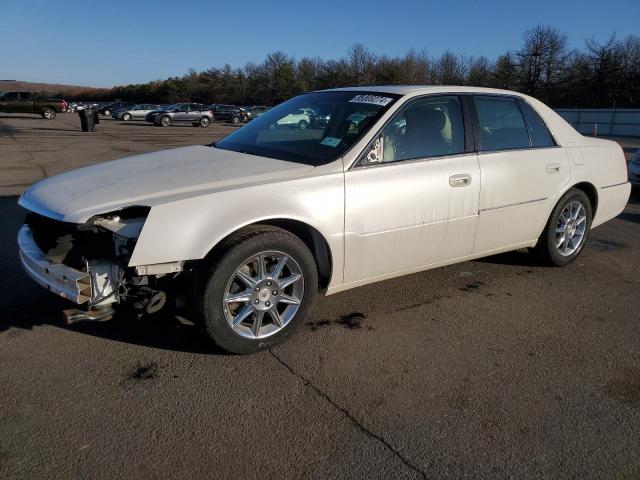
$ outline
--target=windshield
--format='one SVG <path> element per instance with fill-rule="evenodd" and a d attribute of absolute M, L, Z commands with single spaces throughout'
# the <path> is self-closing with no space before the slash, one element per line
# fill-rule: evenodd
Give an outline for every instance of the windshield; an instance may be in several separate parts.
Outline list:
<path fill-rule="evenodd" d="M 245 126 L 215 144 L 218 148 L 318 166 L 336 160 L 365 134 L 400 96 L 384 93 L 349 91 L 329 91 L 312 93 L 296 97 L 265 112 Z"/>

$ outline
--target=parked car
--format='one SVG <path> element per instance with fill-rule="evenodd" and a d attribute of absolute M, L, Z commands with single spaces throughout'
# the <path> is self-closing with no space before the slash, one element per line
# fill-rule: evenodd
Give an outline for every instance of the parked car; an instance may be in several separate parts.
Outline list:
<path fill-rule="evenodd" d="M 632 156 L 628 165 L 628 177 L 631 183 L 635 186 L 640 186 L 640 149 L 638 149 L 633 156 Z"/>
<path fill-rule="evenodd" d="M 194 126 L 208 127 L 210 123 L 213 119 L 213 115 L 207 107 L 201 104 L 193 103 L 176 103 L 165 108 L 149 112 L 145 118 L 146 121 L 160 126 L 167 127 L 174 123 L 190 123 Z"/>
<path fill-rule="evenodd" d="M 261 106 L 251 106 L 253 107 L 249 107 L 250 117 L 250 119 L 254 119 L 258 117 L 269 109 L 271 107 Z"/>
<path fill-rule="evenodd" d="M 25 272 L 50 290 L 89 309 L 66 312 L 68 320 L 112 317 L 114 305 L 129 302 L 141 312 L 154 313 L 172 296 L 190 299 L 191 315 L 219 347 L 232 352 L 251 353 L 284 341 L 305 318 L 318 290 L 327 295 L 385 279 L 527 247 L 549 265 L 564 266 L 576 259 L 585 245 L 590 230 L 620 214 L 631 194 L 623 152 L 616 142 L 582 136 L 550 108 L 529 96 L 507 91 L 468 87 L 389 86 L 344 88 L 301 95 L 283 103 L 214 144 L 183 147 L 103 163 L 42 180 L 27 190 L 18 202 L 31 212 L 17 239 Z M 321 107 L 331 116 L 326 130 L 270 129 L 282 119 Z M 579 286 L 583 271 L 564 274 Z M 352 117 L 361 118 L 354 127 Z"/>
<path fill-rule="evenodd" d="M 312 122 L 315 117 L 315 113 L 313 109 L 307 108 L 301 108 L 279 119 L 269 127 L 273 129 L 279 127 L 296 127 L 302 130 L 306 129 Z"/>
<path fill-rule="evenodd" d="M 105 116 L 111 116 L 112 112 L 117 110 L 130 108 L 134 104 L 127 102 L 117 101 L 101 106 L 98 110 L 99 113 Z"/>
<path fill-rule="evenodd" d="M 218 104 L 212 106 L 211 110 L 216 121 L 224 121 L 236 124 L 247 121 L 247 118 L 244 112 L 238 106 L 232 105 Z"/>
<path fill-rule="evenodd" d="M 119 120 L 127 121 L 132 120 L 144 120 L 147 114 L 151 112 L 159 109 L 159 105 L 155 104 L 136 104 L 129 108 L 121 109 L 117 110 L 112 113 L 112 118 Z"/>
<path fill-rule="evenodd" d="M 5 93 L 0 96 L 0 112 L 7 113 L 17 113 L 38 114 L 47 119 L 55 119 L 56 113 L 61 112 L 66 108 L 66 101 L 59 99 L 39 99 L 34 93 L 21 91 L 22 92 L 9 92 Z"/>

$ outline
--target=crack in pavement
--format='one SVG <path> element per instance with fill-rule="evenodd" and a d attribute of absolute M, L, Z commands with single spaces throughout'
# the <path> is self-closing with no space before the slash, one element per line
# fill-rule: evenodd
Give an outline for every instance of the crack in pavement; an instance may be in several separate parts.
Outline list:
<path fill-rule="evenodd" d="M 421 470 L 407 458 L 403 455 L 386 440 L 382 437 L 369 429 L 361 423 L 346 409 L 337 404 L 332 398 L 304 376 L 297 372 L 276 354 L 272 349 L 268 349 L 269 353 L 283 366 L 293 375 L 302 381 L 304 385 L 312 389 L 315 393 L 326 401 L 332 406 L 339 411 L 357 427 L 365 435 L 374 439 L 381 443 L 397 457 L 402 463 L 425 479 L 427 478 L 426 473 Z"/>

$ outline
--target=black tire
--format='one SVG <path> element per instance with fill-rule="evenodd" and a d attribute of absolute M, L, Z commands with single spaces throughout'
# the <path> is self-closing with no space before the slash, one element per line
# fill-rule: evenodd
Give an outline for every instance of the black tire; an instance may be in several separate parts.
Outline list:
<path fill-rule="evenodd" d="M 201 127 L 206 128 L 209 126 L 210 122 L 209 118 L 205 116 L 200 119 L 199 124 Z"/>
<path fill-rule="evenodd" d="M 54 109 L 50 108 L 46 107 L 48 108 L 44 108 L 41 114 L 43 118 L 50 120 L 51 120 L 55 119 L 56 115 L 56 113 Z"/>
<path fill-rule="evenodd" d="M 202 266 L 196 274 L 196 283 L 194 304 L 196 319 L 216 346 L 230 353 L 248 354 L 277 345 L 286 339 L 304 320 L 312 304 L 318 288 L 316 263 L 312 254 L 304 243 L 296 236 L 279 228 L 268 226 L 252 226 L 229 237 L 217 251 L 214 257 Z M 248 338 L 240 335 L 234 331 L 227 320 L 223 307 L 223 300 L 228 283 L 236 270 L 246 259 L 265 251 L 277 251 L 285 254 L 294 260 L 300 268 L 304 279 L 304 290 L 298 310 L 288 323 L 278 331 L 264 338 Z"/>
<path fill-rule="evenodd" d="M 583 249 L 587 241 L 592 221 L 592 208 L 591 203 L 587 195 L 581 190 L 573 188 L 565 193 L 555 206 L 534 250 L 542 263 L 551 266 L 566 266 L 577 258 Z M 558 226 L 562 212 L 571 202 L 578 202 L 583 206 L 586 219 L 586 225 L 584 233 L 578 244 L 573 252 L 564 256 L 556 245 L 556 230 Z"/>
<path fill-rule="evenodd" d="M 170 117 L 166 115 L 164 116 L 162 116 L 160 120 L 160 124 L 162 127 L 166 127 L 170 126 L 172 122 Z"/>
<path fill-rule="evenodd" d="M 307 129 L 308 125 L 308 122 L 304 120 L 300 120 L 298 123 L 298 127 L 300 130 L 304 130 Z"/>

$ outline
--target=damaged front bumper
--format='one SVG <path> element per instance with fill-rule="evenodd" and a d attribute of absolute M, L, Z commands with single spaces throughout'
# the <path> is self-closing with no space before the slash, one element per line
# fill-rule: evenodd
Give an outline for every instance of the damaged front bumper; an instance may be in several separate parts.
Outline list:
<path fill-rule="evenodd" d="M 39 284 L 50 291 L 77 304 L 86 304 L 90 307 L 105 306 L 117 301 L 117 281 L 120 267 L 112 263 L 104 261 L 88 261 L 84 270 L 78 270 L 62 263 L 56 263 L 48 259 L 46 255 L 37 244 L 29 225 L 24 225 L 20 230 L 18 236 L 19 253 L 23 267 L 28 275 Z"/>
<path fill-rule="evenodd" d="M 29 276 L 39 284 L 50 291 L 77 304 L 83 304 L 92 301 L 92 286 L 91 275 L 87 272 L 74 269 L 63 264 L 54 263 L 46 259 L 44 254 L 35 242 L 31 229 L 28 225 L 24 225 L 19 231 L 18 240 L 20 258 L 24 269 Z"/>

